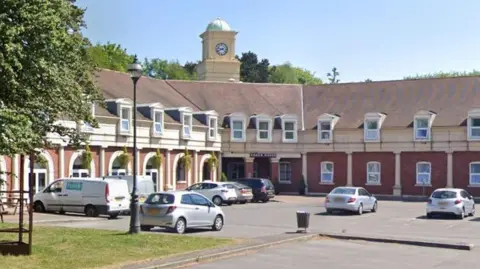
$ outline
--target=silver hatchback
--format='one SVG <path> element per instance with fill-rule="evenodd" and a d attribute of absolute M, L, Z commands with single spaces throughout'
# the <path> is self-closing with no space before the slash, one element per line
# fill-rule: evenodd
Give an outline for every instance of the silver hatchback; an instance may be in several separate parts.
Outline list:
<path fill-rule="evenodd" d="M 336 211 L 346 211 L 355 212 L 360 215 L 365 211 L 377 212 L 378 206 L 377 199 L 365 189 L 360 187 L 337 187 L 332 190 L 325 198 L 325 207 L 328 214 L 330 214 Z"/>
<path fill-rule="evenodd" d="M 185 191 L 173 191 L 169 192 L 159 192 L 150 194 L 140 208 L 140 223 L 142 231 L 148 231 L 156 226 L 166 228 L 182 234 L 189 228 L 193 228 L 208 227 L 215 231 L 222 230 L 225 220 L 225 216 L 221 208 L 217 206 L 203 195 L 197 193 Z"/>
<path fill-rule="evenodd" d="M 475 203 L 472 195 L 466 191 L 462 189 L 452 188 L 441 188 L 435 190 L 431 195 L 428 200 L 426 207 L 426 217 L 429 218 L 437 214 L 449 214 L 454 215 L 461 219 L 467 216 L 474 216 L 475 212 Z"/>

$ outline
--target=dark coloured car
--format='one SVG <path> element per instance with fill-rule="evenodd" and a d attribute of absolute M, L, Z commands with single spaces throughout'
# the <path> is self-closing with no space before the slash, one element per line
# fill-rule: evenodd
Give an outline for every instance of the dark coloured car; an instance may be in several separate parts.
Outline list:
<path fill-rule="evenodd" d="M 241 179 L 237 179 L 231 180 L 237 182 L 238 182 L 251 188 L 252 188 L 253 195 L 252 202 L 257 202 L 259 201 L 266 202 L 275 197 L 275 188 L 271 181 L 269 179 L 259 178 L 239 178 Z"/>

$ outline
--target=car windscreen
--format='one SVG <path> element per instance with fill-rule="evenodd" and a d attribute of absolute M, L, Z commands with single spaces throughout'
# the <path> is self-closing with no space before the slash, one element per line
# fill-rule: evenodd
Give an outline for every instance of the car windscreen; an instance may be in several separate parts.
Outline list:
<path fill-rule="evenodd" d="M 452 199 L 457 198 L 457 193 L 453 191 L 436 191 L 432 194 L 432 198 L 439 199 Z"/>
<path fill-rule="evenodd" d="M 331 193 L 334 194 L 341 194 L 354 195 L 356 190 L 352 188 L 338 188 L 334 189 Z"/>
<path fill-rule="evenodd" d="M 250 187 L 246 185 L 241 183 L 236 182 L 231 184 L 235 185 L 237 188 L 241 189 L 246 188 L 250 188 Z"/>
<path fill-rule="evenodd" d="M 154 193 L 150 195 L 149 196 L 144 203 L 149 204 L 161 205 L 172 204 L 175 202 L 175 196 L 171 194 L 163 193 Z"/>

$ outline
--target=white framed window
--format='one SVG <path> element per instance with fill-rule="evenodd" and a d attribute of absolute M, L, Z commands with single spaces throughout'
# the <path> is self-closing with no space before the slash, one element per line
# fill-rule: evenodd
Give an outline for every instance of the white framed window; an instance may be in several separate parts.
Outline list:
<path fill-rule="evenodd" d="M 367 175 L 366 184 L 369 185 L 380 185 L 381 183 L 381 166 L 380 162 L 368 162 L 367 165 Z"/>
<path fill-rule="evenodd" d="M 430 119 L 426 117 L 418 117 L 414 119 L 414 134 L 415 140 L 429 140 L 430 138 Z"/>
<path fill-rule="evenodd" d="M 131 112 L 132 109 L 129 107 L 121 107 L 120 112 L 120 116 L 121 120 L 120 123 L 120 128 L 121 132 L 129 132 L 130 130 Z"/>
<path fill-rule="evenodd" d="M 72 169 L 72 173 L 71 177 L 76 178 L 85 178 L 89 177 L 89 173 L 90 174 L 88 170 L 86 169 L 74 169 L 73 171 Z"/>
<path fill-rule="evenodd" d="M 154 119 L 153 128 L 154 134 L 159 135 L 163 133 L 164 125 L 164 115 L 163 111 L 158 110 L 154 110 L 153 113 L 153 121 Z"/>
<path fill-rule="evenodd" d="M 112 169 L 111 175 L 114 176 L 123 176 L 127 175 L 127 170 L 125 169 Z"/>
<path fill-rule="evenodd" d="M 208 132 L 208 136 L 209 140 L 214 140 L 216 139 L 217 131 L 218 121 L 216 117 L 214 117 L 210 116 L 209 119 Z"/>
<path fill-rule="evenodd" d="M 364 122 L 364 140 L 367 141 L 378 141 L 380 137 L 379 120 L 377 119 L 366 119 Z"/>
<path fill-rule="evenodd" d="M 291 163 L 289 162 L 279 162 L 279 182 L 291 182 L 292 170 Z"/>
<path fill-rule="evenodd" d="M 284 120 L 282 121 L 283 127 L 282 125 L 283 133 L 283 142 L 296 142 L 297 140 L 297 124 L 296 120 Z"/>
<path fill-rule="evenodd" d="M 257 124 L 257 140 L 260 141 L 269 141 L 271 140 L 270 129 L 271 122 L 270 120 L 266 120 L 258 119 Z"/>
<path fill-rule="evenodd" d="M 480 185 L 480 162 L 471 162 L 469 166 L 469 185 Z"/>
<path fill-rule="evenodd" d="M 416 165 L 416 185 L 424 186 L 425 185 L 431 185 L 431 163 L 427 162 L 418 162 Z"/>
<path fill-rule="evenodd" d="M 191 137 L 192 127 L 192 115 L 188 113 L 182 113 L 182 134 L 183 138 L 189 138 Z"/>
<path fill-rule="evenodd" d="M 480 117 L 469 117 L 468 122 L 468 134 L 470 139 L 480 139 Z"/>
<path fill-rule="evenodd" d="M 245 120 L 243 119 L 231 119 L 231 140 L 234 141 L 244 141 L 245 139 Z"/>
<path fill-rule="evenodd" d="M 321 165 L 320 183 L 334 184 L 334 166 L 333 162 L 322 162 Z"/>
<path fill-rule="evenodd" d="M 319 121 L 317 127 L 318 125 L 318 140 L 321 141 L 331 141 L 332 139 L 332 121 Z"/>

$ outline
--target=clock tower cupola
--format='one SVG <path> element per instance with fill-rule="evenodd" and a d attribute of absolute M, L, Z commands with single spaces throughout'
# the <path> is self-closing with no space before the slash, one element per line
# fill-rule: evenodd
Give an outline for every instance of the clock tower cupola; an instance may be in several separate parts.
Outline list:
<path fill-rule="evenodd" d="M 233 31 L 226 21 L 218 18 L 208 24 L 208 25 L 205 31 L 200 36 L 202 39 L 202 61 L 198 64 L 197 69 L 198 79 L 206 81 L 233 81 L 240 81 L 240 62 L 235 57 L 235 41 L 237 32 Z"/>

